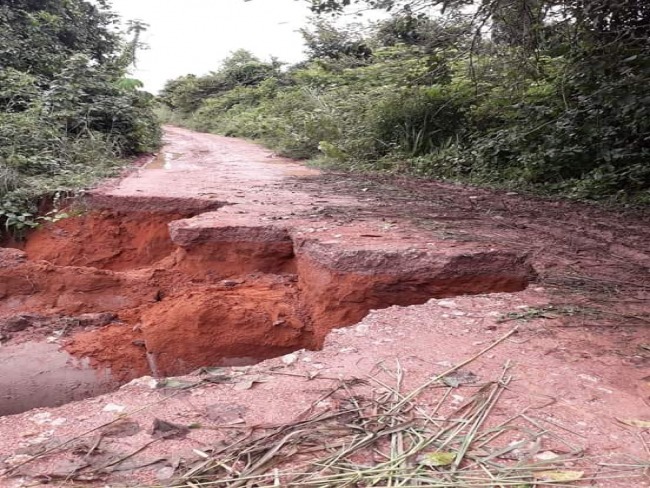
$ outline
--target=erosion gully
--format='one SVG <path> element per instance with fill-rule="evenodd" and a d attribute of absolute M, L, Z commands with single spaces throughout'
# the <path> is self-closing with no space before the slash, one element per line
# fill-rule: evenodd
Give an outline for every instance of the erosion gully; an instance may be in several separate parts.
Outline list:
<path fill-rule="evenodd" d="M 246 365 L 301 349 L 320 349 L 330 330 L 357 323 L 372 309 L 423 303 L 430 299 L 466 294 L 519 291 L 525 288 L 534 274 L 525 257 L 505 250 L 469 247 L 457 243 L 424 241 L 410 230 L 396 229 L 380 243 L 372 232 L 382 222 L 331 219 L 313 205 L 321 197 L 299 193 L 300 178 L 318 178 L 315 174 L 300 175 L 299 166 L 287 161 L 268 161 L 247 146 L 245 155 L 232 146 L 226 156 L 216 156 L 214 147 L 186 155 L 187 162 L 174 166 L 168 150 L 164 165 L 153 163 L 71 205 L 71 217 L 32 232 L 24 242 L 0 250 L 0 416 L 43 406 L 53 406 L 107 392 L 143 375 L 161 377 L 186 374 L 201 367 Z M 174 154 L 186 153 L 193 136 L 179 129 L 167 129 Z M 184 177 L 221 189 L 219 194 L 199 195 L 202 187 L 183 186 Z M 255 164 L 271 174 L 261 179 Z M 288 197 L 294 205 L 287 210 Z"/>

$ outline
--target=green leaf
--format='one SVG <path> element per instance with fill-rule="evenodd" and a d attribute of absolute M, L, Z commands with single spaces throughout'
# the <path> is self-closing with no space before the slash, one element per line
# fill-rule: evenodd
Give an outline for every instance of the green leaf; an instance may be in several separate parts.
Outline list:
<path fill-rule="evenodd" d="M 456 453 L 450 452 L 436 452 L 425 454 L 419 462 L 420 464 L 430 466 L 436 467 L 447 466 L 453 463 L 456 457 Z"/>
<path fill-rule="evenodd" d="M 552 482 L 568 482 L 577 481 L 581 479 L 584 475 L 584 471 L 543 471 L 535 473 L 535 477 L 540 480 Z"/>

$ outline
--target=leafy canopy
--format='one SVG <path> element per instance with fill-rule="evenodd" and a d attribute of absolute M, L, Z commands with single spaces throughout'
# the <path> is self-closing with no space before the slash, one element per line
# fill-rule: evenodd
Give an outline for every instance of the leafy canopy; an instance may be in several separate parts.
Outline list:
<path fill-rule="evenodd" d="M 12 0 L 0 3 L 0 223 L 7 229 L 20 230 L 38 223 L 37 210 L 41 203 L 82 188 L 117 166 L 118 158 L 149 150 L 158 144 L 160 133 L 159 126 L 153 112 L 153 96 L 139 90 L 141 83 L 128 77 L 128 68 L 135 60 L 141 32 L 146 26 L 140 22 L 131 23 L 128 29 L 132 39 L 128 40 L 116 30 L 118 19 L 110 10 L 106 1 L 66 0 Z"/>

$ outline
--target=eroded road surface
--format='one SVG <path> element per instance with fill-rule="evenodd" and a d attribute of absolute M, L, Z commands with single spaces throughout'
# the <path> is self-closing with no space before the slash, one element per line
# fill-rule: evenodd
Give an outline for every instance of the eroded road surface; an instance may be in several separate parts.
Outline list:
<path fill-rule="evenodd" d="M 291 422 L 311 408 L 331 382 L 357 378 L 355 394 L 370 395 L 367 377 L 398 369 L 410 388 L 470 358 L 460 379 L 446 381 L 451 412 L 472 397 L 478 386 L 500 379 L 505 366 L 509 380 L 489 418 L 492 427 L 515 418 L 530 423 L 517 434 L 499 439 L 501 456 L 556 464 L 577 473 L 591 486 L 649 486 L 639 466 L 648 461 L 648 429 L 642 427 L 650 420 L 649 233 L 646 217 L 447 184 L 375 177 L 319 173 L 248 142 L 167 127 L 163 152 L 120 179 L 108 182 L 71 206 L 71 217 L 33 232 L 22 245 L 0 249 L 0 414 L 15 414 L 0 418 L 0 454 L 7 487 L 53 479 L 97 483 L 152 483 L 176 476 L 232 437 L 232 429 Z M 238 417 L 230 428 L 199 428 L 152 443 L 151 423 L 158 418 L 177 425 L 223 424 L 223 409 Z M 101 435 L 101 448 L 91 449 L 96 435 L 127 413 L 136 428 L 124 435 Z M 191 374 L 170 387 L 160 378 Z M 86 438 L 86 451 L 71 444 Z M 103 396 L 52 407 L 109 391 Z M 217 379 L 202 376 L 218 369 Z M 101 456 L 91 461 L 87 449 Z"/>

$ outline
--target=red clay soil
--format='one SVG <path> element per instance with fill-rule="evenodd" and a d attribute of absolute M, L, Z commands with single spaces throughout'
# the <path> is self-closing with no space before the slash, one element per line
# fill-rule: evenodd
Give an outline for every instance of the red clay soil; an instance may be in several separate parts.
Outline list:
<path fill-rule="evenodd" d="M 206 366 L 239 366 L 305 349 L 284 359 L 269 360 L 245 370 L 245 375 L 266 375 L 263 383 L 246 390 L 231 384 L 202 384 L 185 393 L 150 390 L 147 381 L 138 381 L 102 397 L 0 418 L 0 459 L 6 468 L 4 486 L 22 486 L 47 477 L 80 459 L 71 448 L 35 460 L 23 454 L 79 436 L 116 418 L 115 404 L 123 406 L 143 428 L 158 418 L 185 425 L 205 422 L 216 403 L 244 411 L 242 427 L 293 420 L 321 395 L 324 387 L 337 378 L 366 378 L 380 364 L 403 365 L 410 387 L 473 355 L 500 334 L 519 324 L 519 332 L 468 366 L 481 380 L 490 381 L 510 360 L 515 380 L 494 413 L 494 422 L 528 409 L 582 448 L 581 469 L 602 470 L 602 459 L 641 465 L 649 461 L 647 430 L 620 423 L 617 418 L 650 421 L 650 225 L 645 215 L 455 185 L 363 175 L 321 174 L 250 143 L 169 127 L 163 157 L 97 189 L 71 210 L 73 217 L 35 231 L 19 249 L 0 249 L 0 334 L 7 346 L 46 339 L 102 371 L 109 367 L 115 380 L 124 382 L 136 377 L 185 374 Z M 128 459 L 137 465 L 125 472 L 104 469 L 90 485 L 156 483 L 179 469 L 178 456 L 187 460 L 227 439 L 227 429 L 198 429 L 182 440 L 167 439 L 149 446 L 150 436 L 144 428 L 136 435 L 104 440 L 101 448 L 114 454 L 137 453 Z M 577 485 L 608 487 L 650 486 L 637 471 L 631 479 L 584 482 Z M 116 318 L 101 326 L 78 317 L 109 312 Z M 542 450 L 562 451 L 549 437 Z M 458 387 L 453 395 L 468 397 L 468 387 Z M 32 326 L 16 327 L 35 315 Z M 357 327 L 330 331 L 362 321 Z"/>
<path fill-rule="evenodd" d="M 30 235 L 23 248 L 31 260 L 44 260 L 59 266 L 94 267 L 118 271 L 150 266 L 172 253 L 174 246 L 169 237 L 168 223 L 189 216 L 188 214 L 174 213 L 131 212 L 122 214 L 108 211 L 100 211 L 62 220 L 55 225 L 37 230 Z"/>
<path fill-rule="evenodd" d="M 326 215 L 316 227 L 312 221 L 322 200 L 292 186 L 320 174 L 290 161 L 268 157 L 268 152 L 248 143 L 169 129 L 167 154 L 175 155 L 165 169 L 156 164 L 137 168 L 130 176 L 104 185 L 68 211 L 74 216 L 33 232 L 22 247 L 25 255 L 15 255 L 16 264 L 0 268 L 9 289 L 5 307 L 0 303 L 0 316 L 20 312 L 73 316 L 80 313 L 117 312 L 121 326 L 131 327 L 128 335 L 91 330 L 62 337 L 67 351 L 102 368 L 110 368 L 118 381 L 127 381 L 147 371 L 157 374 L 185 374 L 201 366 L 253 362 L 301 348 L 319 349 L 331 329 L 356 323 L 372 309 L 425 302 L 432 297 L 522 290 L 535 275 L 524 253 L 482 245 L 424 241 L 417 228 L 408 227 L 378 241 L 375 228 L 384 221 L 331 222 Z M 357 197 L 339 195 L 332 199 L 340 210 L 359 205 Z M 10 341 L 24 341 L 31 329 L 11 334 Z M 199 309 L 209 303 L 212 310 L 202 320 Z M 287 325 L 275 326 L 278 315 L 287 315 Z M 287 292 L 277 297 L 278 286 Z"/>

